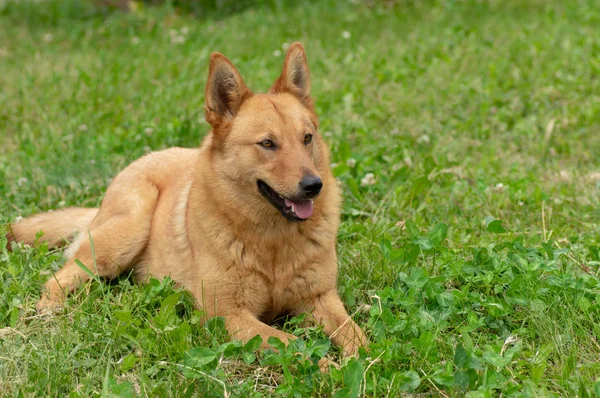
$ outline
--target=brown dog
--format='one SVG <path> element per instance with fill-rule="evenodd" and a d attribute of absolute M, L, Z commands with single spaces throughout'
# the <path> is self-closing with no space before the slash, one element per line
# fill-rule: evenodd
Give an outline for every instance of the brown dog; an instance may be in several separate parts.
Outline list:
<path fill-rule="evenodd" d="M 74 262 L 77 258 L 102 277 L 112 278 L 132 268 L 137 279 L 168 276 L 192 293 L 207 316 L 223 316 L 232 337 L 246 341 L 259 334 L 265 347 L 269 337 L 274 336 L 285 342 L 295 337 L 265 324 L 284 312 L 294 315 L 308 311 L 346 355 L 354 355 L 367 341 L 362 331 L 350 318 L 337 293 L 336 233 L 339 225 L 341 194 L 329 167 L 329 152 L 317 130 L 317 120 L 310 95 L 309 69 L 302 44 L 294 43 L 287 52 L 282 73 L 267 94 L 252 94 L 229 59 L 218 53 L 211 54 L 205 106 L 206 118 L 213 128 L 199 149 L 173 148 L 142 157 L 118 174 L 108 189 L 99 209 L 75 208 L 35 215 L 11 226 L 9 239 L 32 244 L 39 229 L 50 246 L 55 246 L 81 232 L 66 252 L 67 262 L 47 283 L 37 307 L 38 311 L 49 311 L 61 305 L 66 294 L 91 278 Z M 90 236 L 95 252 L 94 261 Z"/>

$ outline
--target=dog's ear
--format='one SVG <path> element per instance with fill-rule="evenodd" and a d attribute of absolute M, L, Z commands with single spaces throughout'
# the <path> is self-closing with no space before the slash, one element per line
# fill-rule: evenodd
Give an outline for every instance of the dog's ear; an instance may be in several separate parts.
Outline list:
<path fill-rule="evenodd" d="M 312 110 L 313 106 L 312 100 L 310 96 L 310 74 L 305 51 L 301 43 L 295 42 L 288 49 L 284 62 L 283 70 L 280 77 L 274 83 L 269 92 L 272 93 L 281 93 L 285 92 L 290 93 L 297 97 L 306 107 Z"/>
<path fill-rule="evenodd" d="M 208 79 L 205 91 L 205 104 L 206 120 L 215 128 L 233 118 L 239 109 L 243 101 L 253 94 L 247 87 L 238 71 L 228 59 L 223 55 L 219 53 L 213 53 L 210 58 L 209 73 Z"/>

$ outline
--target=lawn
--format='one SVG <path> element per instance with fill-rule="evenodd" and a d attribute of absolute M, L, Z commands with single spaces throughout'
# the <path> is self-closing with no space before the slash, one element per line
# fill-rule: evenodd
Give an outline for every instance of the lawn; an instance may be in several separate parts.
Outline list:
<path fill-rule="evenodd" d="M 188 296 L 166 280 L 137 286 L 129 279 L 89 284 L 70 297 L 64 312 L 50 318 L 36 315 L 35 306 L 43 282 L 61 266 L 62 251 L 19 245 L 9 252 L 0 233 L 0 396 L 337 396 L 555 396 L 600 396 L 600 8 L 595 0 L 352 1 L 262 2 L 205 1 L 184 6 L 137 4 L 132 12 L 109 11 L 77 0 L 0 1 L 0 232 L 17 217 L 69 206 L 98 206 L 113 175 L 146 152 L 174 146 L 196 146 L 208 131 L 203 109 L 209 54 L 216 50 L 230 57 L 254 91 L 265 91 L 279 74 L 287 44 L 302 40 L 307 51 L 321 132 L 331 146 L 334 172 L 344 186 L 344 209 L 338 244 L 340 296 L 373 342 L 357 359 L 342 359 L 318 328 L 301 329 L 302 318 L 283 319 L 279 326 L 303 338 L 277 353 L 230 341 L 219 318 L 202 326 Z M 314 363 L 294 354 L 299 351 L 315 360 L 326 354 L 342 366 L 322 375 Z"/>

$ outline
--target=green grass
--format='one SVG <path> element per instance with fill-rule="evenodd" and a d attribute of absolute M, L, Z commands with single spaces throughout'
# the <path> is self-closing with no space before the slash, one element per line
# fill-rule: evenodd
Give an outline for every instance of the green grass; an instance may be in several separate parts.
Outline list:
<path fill-rule="evenodd" d="M 64 312 L 52 319 L 36 316 L 34 306 L 43 282 L 61 265 L 61 252 L 18 245 L 13 252 L 0 251 L 0 395 L 9 396 L 234 396 L 284 395 L 395 396 L 403 393 L 421 396 L 600 396 L 600 35 L 600 9 L 596 1 L 437 1 L 357 2 L 312 1 L 301 4 L 272 0 L 253 7 L 230 7 L 232 2 L 203 3 L 181 8 L 147 6 L 128 14 L 96 9 L 81 1 L 0 2 L 0 229 L 19 216 L 73 205 L 97 207 L 113 175 L 148 150 L 197 145 L 209 129 L 203 118 L 203 96 L 209 53 L 219 51 L 231 58 L 254 91 L 265 91 L 281 71 L 283 44 L 301 40 L 307 49 L 321 131 L 332 147 L 335 175 L 344 183 L 344 217 L 339 236 L 340 294 L 372 341 L 369 352 L 322 376 L 310 361 L 301 361 L 294 350 L 318 359 L 329 348 L 320 329 L 300 329 L 300 319 L 288 320 L 282 327 L 306 338 L 277 354 L 230 342 L 219 319 L 202 327 L 188 297 L 166 281 L 134 286 L 127 277 L 111 283 L 90 283 L 71 297 Z M 372 184 L 360 184 L 367 173 L 373 173 Z M 338 361 L 339 352 L 331 347 L 328 354 Z"/>

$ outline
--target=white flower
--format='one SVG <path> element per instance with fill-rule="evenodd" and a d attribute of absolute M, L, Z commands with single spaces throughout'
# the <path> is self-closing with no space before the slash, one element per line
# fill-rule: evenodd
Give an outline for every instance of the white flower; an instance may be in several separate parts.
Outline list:
<path fill-rule="evenodd" d="M 178 35 L 178 31 L 174 29 L 172 29 L 169 31 L 169 35 L 173 37 L 173 36 L 177 36 Z"/>
<path fill-rule="evenodd" d="M 328 137 L 328 138 L 333 136 L 333 133 L 331 131 L 327 131 L 322 134 L 326 137 Z"/>
<path fill-rule="evenodd" d="M 356 166 L 356 160 L 353 158 L 349 158 L 348 160 L 347 158 L 346 164 L 348 167 L 353 168 Z"/>
<path fill-rule="evenodd" d="M 78 129 L 83 132 L 87 131 L 88 130 L 88 126 L 86 124 L 82 124 L 78 126 Z"/>
<path fill-rule="evenodd" d="M 95 165 L 96 164 L 96 160 L 95 159 L 91 159 L 90 162 L 90 164 Z"/>
<path fill-rule="evenodd" d="M 571 182 L 572 178 L 571 174 L 567 171 L 565 170 L 561 170 L 558 175 L 559 180 L 565 182 Z"/>
<path fill-rule="evenodd" d="M 279 50 L 274 50 L 273 52 L 273 56 L 278 57 L 282 55 L 282 52 Z"/>
<path fill-rule="evenodd" d="M 428 135 L 424 134 L 417 139 L 417 143 L 421 143 L 428 144 L 430 143 L 430 137 Z"/>
<path fill-rule="evenodd" d="M 494 188 L 494 190 L 498 192 L 502 192 L 505 188 L 504 184 L 502 183 L 497 183 Z"/>
<path fill-rule="evenodd" d="M 180 44 L 185 42 L 185 36 L 181 35 L 171 36 L 171 42 L 174 44 Z"/>
<path fill-rule="evenodd" d="M 182 27 L 180 31 L 182 33 L 180 34 L 187 35 L 189 32 L 189 28 L 187 26 L 183 26 L 185 27 Z"/>
<path fill-rule="evenodd" d="M 519 201 L 518 204 L 519 206 L 523 206 L 524 204 L 524 202 L 523 201 Z"/>
<path fill-rule="evenodd" d="M 139 37 L 135 36 L 131 38 L 131 42 L 136 45 L 140 43 L 141 41 L 141 39 Z"/>
<path fill-rule="evenodd" d="M 412 167 L 413 163 L 411 158 L 409 157 L 405 157 L 403 161 L 407 165 L 405 166 Z"/>
<path fill-rule="evenodd" d="M 17 183 L 20 187 L 21 186 L 27 183 L 28 181 L 28 179 L 24 177 L 22 177 L 18 179 Z"/>
<path fill-rule="evenodd" d="M 147 127 L 147 129 L 146 127 L 144 131 L 145 133 L 145 134 L 149 136 L 153 134 L 153 129 L 149 127 Z"/>
<path fill-rule="evenodd" d="M 338 163 L 331 163 L 330 166 L 331 169 L 333 169 L 337 167 L 338 165 Z"/>
<path fill-rule="evenodd" d="M 290 44 L 286 42 L 285 42 L 282 44 L 282 48 L 285 52 L 290 46 Z"/>
<path fill-rule="evenodd" d="M 372 173 L 367 173 L 361 180 L 361 186 L 365 187 L 369 185 L 374 185 L 376 182 L 375 175 Z"/>
<path fill-rule="evenodd" d="M 592 182 L 600 182 L 600 171 L 594 171 L 592 172 L 591 172 L 585 176 L 586 179 Z"/>
<path fill-rule="evenodd" d="M 60 201 L 58 204 L 58 206 L 62 207 L 66 205 L 66 202 L 64 201 Z"/>
<path fill-rule="evenodd" d="M 350 39 L 351 35 L 352 34 L 348 31 L 344 31 L 343 33 L 342 31 L 342 37 L 347 40 Z"/>
<path fill-rule="evenodd" d="M 46 33 L 45 35 L 44 33 L 43 39 L 45 42 L 49 42 L 53 40 L 53 35 L 50 33 Z"/>

